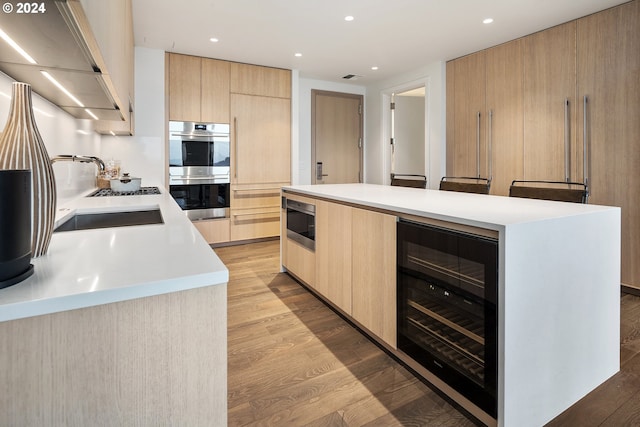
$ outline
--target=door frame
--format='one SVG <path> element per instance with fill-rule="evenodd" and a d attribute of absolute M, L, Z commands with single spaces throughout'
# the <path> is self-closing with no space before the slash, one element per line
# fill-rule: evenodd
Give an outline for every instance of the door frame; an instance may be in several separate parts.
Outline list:
<path fill-rule="evenodd" d="M 390 175 L 391 171 L 391 158 L 392 158 L 390 141 L 391 137 L 391 112 L 390 107 L 392 94 L 403 92 L 425 86 L 425 119 L 424 123 L 425 127 L 425 176 L 427 176 L 427 188 L 430 188 L 432 183 L 430 158 L 431 154 L 430 116 L 431 112 L 429 107 L 431 95 L 430 81 L 430 77 L 425 77 L 392 87 L 385 89 L 381 91 L 382 133 L 383 148 L 382 155 L 383 185 L 389 185 L 391 181 Z"/>
<path fill-rule="evenodd" d="M 311 182 L 313 185 L 317 184 L 316 179 L 316 97 L 320 95 L 356 99 L 360 101 L 360 109 L 361 107 L 359 129 L 361 145 L 359 152 L 359 182 L 364 182 L 364 147 L 365 143 L 363 134 L 364 128 L 364 96 L 359 94 L 347 93 L 313 89 L 311 91 L 311 176 Z"/>

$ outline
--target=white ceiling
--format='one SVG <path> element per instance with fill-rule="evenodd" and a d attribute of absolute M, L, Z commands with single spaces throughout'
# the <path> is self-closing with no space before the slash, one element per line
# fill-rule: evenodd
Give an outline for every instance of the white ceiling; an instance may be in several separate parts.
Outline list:
<path fill-rule="evenodd" d="M 301 77 L 343 82 L 342 75 L 353 74 L 361 76 L 354 84 L 368 85 L 395 75 L 418 69 L 435 61 L 451 59 L 532 33 L 625 2 L 625 0 L 181 0 L 133 0 L 135 45 L 174 52 L 282 68 L 298 69 Z M 495 21 L 487 26 L 481 22 L 490 16 Z M 348 23 L 343 19 L 350 14 L 356 19 Z M 209 42 L 210 37 L 218 37 L 219 43 Z M 293 57 L 296 52 L 302 53 L 302 57 Z M 377 71 L 371 71 L 372 66 L 380 67 Z"/>

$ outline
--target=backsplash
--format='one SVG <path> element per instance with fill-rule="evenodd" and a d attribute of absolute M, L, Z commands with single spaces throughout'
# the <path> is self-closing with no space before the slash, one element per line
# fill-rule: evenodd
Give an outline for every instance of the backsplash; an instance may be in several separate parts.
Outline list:
<path fill-rule="evenodd" d="M 100 151 L 100 136 L 93 131 L 91 121 L 76 119 L 34 93 L 32 97 L 35 118 L 37 125 L 50 157 L 61 154 L 77 154 L 98 156 Z M 95 187 L 96 165 L 73 162 L 58 162 L 53 164 L 58 195 L 58 204 L 62 204 L 67 200 L 74 198 Z M 9 112 L 13 79 L 0 72 L 0 133 L 4 128 Z"/>

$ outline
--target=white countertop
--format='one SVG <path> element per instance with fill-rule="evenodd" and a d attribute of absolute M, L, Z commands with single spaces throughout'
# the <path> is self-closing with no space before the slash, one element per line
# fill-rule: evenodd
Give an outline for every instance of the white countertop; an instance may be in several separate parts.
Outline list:
<path fill-rule="evenodd" d="M 291 191 L 302 194 L 400 213 L 425 217 L 495 230 L 499 230 L 509 225 L 541 221 L 554 218 L 573 216 L 610 209 L 620 209 L 614 207 L 498 196 L 423 189 L 370 184 L 327 184 L 323 185 L 300 185 L 283 187 L 283 191 Z"/>
<path fill-rule="evenodd" d="M 161 188 L 161 195 L 95 197 L 81 197 L 57 207 L 56 226 L 75 213 L 122 211 L 156 207 L 160 209 L 164 223 L 158 224 L 60 232 L 54 232 L 47 254 L 31 260 L 34 267 L 34 274 L 22 282 L 4 289 L 0 289 L 0 321 L 5 321 L 179 291 L 213 285 L 228 283 L 228 270 L 184 214 L 167 191 Z"/>

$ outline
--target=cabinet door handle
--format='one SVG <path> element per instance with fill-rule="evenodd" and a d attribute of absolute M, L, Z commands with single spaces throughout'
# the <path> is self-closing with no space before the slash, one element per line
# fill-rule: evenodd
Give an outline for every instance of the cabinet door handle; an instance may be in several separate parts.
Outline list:
<path fill-rule="evenodd" d="M 492 180 L 492 126 L 493 114 L 493 110 L 489 110 L 488 134 L 488 176 L 487 176 L 489 180 Z"/>
<path fill-rule="evenodd" d="M 234 158 L 234 178 L 237 178 L 238 174 L 238 134 L 237 117 L 234 117 L 234 149 L 235 153 Z"/>
<path fill-rule="evenodd" d="M 569 134 L 570 130 L 569 115 L 569 99 L 565 97 L 564 104 L 564 157 L 565 179 L 566 182 L 570 182 L 570 141 Z"/>
<path fill-rule="evenodd" d="M 588 189 L 589 166 L 588 145 L 588 128 L 589 130 L 588 121 L 589 118 L 588 113 L 588 96 L 584 94 L 583 101 L 583 181 L 587 189 L 586 200 L 587 203 L 589 194 Z"/>
<path fill-rule="evenodd" d="M 477 124 L 476 145 L 476 159 L 477 177 L 480 178 L 480 126 L 481 114 L 479 110 L 477 113 Z"/>

